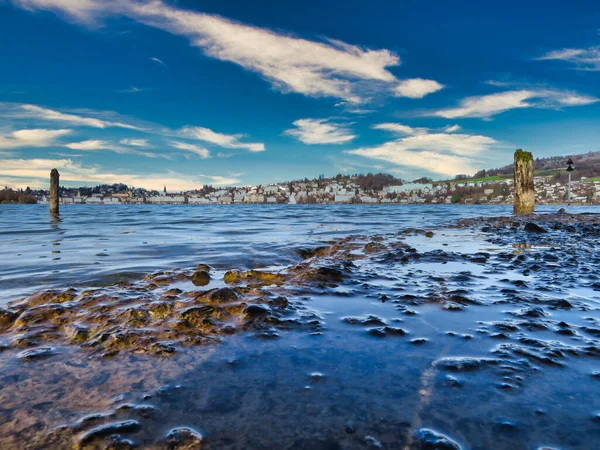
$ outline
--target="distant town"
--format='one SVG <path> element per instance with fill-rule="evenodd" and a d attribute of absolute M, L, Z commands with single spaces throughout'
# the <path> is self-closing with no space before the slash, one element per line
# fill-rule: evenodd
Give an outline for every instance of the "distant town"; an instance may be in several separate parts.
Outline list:
<path fill-rule="evenodd" d="M 103 185 L 95 187 L 61 188 L 61 204 L 273 204 L 329 204 L 334 203 L 393 204 L 508 204 L 513 202 L 513 179 L 510 173 L 511 165 L 500 169 L 483 170 L 471 177 L 459 174 L 453 180 L 435 181 L 427 178 L 406 182 L 388 174 L 369 174 L 343 175 L 327 178 L 323 176 L 311 180 L 307 179 L 274 184 L 221 188 L 205 185 L 201 189 L 183 192 L 170 192 L 167 185 L 159 191 L 131 187 L 124 184 Z M 564 162 L 566 157 L 535 160 L 536 174 L 535 178 L 536 202 L 543 204 L 558 204 L 567 202 L 568 175 L 564 168 L 555 168 Z M 600 153 L 596 152 L 583 155 L 574 155 L 575 164 L 585 168 L 573 173 L 571 185 L 571 202 L 575 204 L 600 204 Z M 0 194 L 0 203 L 49 203 L 49 191 L 29 189 L 14 191 L 6 187 Z"/>

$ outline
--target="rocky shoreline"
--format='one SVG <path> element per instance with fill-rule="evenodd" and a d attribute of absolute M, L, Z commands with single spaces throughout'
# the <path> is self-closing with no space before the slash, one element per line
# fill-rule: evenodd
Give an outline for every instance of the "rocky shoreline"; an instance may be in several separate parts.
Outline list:
<path fill-rule="evenodd" d="M 460 388 L 465 382 L 464 374 L 487 373 L 502 392 L 527 390 L 528 380 L 546 367 L 566 368 L 583 360 L 597 361 L 600 356 L 600 305 L 566 293 L 575 288 L 600 293 L 600 255 L 595 249 L 600 233 L 600 215 L 553 214 L 461 220 L 433 230 L 409 229 L 382 236 L 352 236 L 299 252 L 300 262 L 281 271 L 241 270 L 218 271 L 202 263 L 192 270 L 175 270 L 151 274 L 137 281 L 90 289 L 45 290 L 0 308 L 1 365 L 17 373 L 4 376 L 1 396 L 4 412 L 12 419 L 0 427 L 1 446 L 27 442 L 23 448 L 127 449 L 143 444 L 143 448 L 170 449 L 219 448 L 194 427 L 178 426 L 161 437 L 154 436 L 143 423 L 162 417 L 155 405 L 158 400 L 170 397 L 177 386 L 148 383 L 154 390 L 129 401 L 106 403 L 102 412 L 57 424 L 47 410 L 74 407 L 71 416 L 86 408 L 76 407 L 63 391 L 57 404 L 47 400 L 42 408 L 26 412 L 15 400 L 23 396 L 44 403 L 40 382 L 69 383 L 58 375 L 65 365 L 81 359 L 91 367 L 113 370 L 122 365 L 140 381 L 148 371 L 173 370 L 172 361 L 184 362 L 218 350 L 217 344 L 237 336 L 259 344 L 294 332 L 317 338 L 332 328 L 325 315 L 311 307 L 310 298 L 321 297 L 374 299 L 397 313 L 393 320 L 376 315 L 343 317 L 343 324 L 364 332 L 365 339 L 406 340 L 415 353 L 432 344 L 418 333 L 420 308 L 432 308 L 449 322 L 444 339 L 473 340 L 473 331 L 453 331 L 453 315 L 479 308 L 503 308 L 502 320 L 475 320 L 475 336 L 489 342 L 489 354 L 485 356 L 435 354 L 427 373 L 440 374 L 447 386 Z M 455 439 L 423 426 L 415 428 L 416 420 L 399 438 L 406 448 L 461 449 Z M 111 380 L 111 385 L 74 369 L 78 377 L 89 378 L 90 399 L 103 397 L 98 387 L 114 393 L 135 389 L 130 380 Z M 360 445 L 347 429 L 337 441 L 355 444 L 313 448 L 396 448 L 379 437 L 360 438 Z M 447 248 L 445 233 L 457 231 L 460 239 L 476 238 L 490 248 L 467 253 Z M 481 272 L 459 270 L 447 277 L 437 273 L 435 267 L 467 265 Z M 49 372 L 32 375 L 35 366 L 54 368 Z M 37 379 L 37 388 L 28 383 L 27 376 Z M 561 317 L 572 317 L 574 312 L 582 318 L 574 321 Z M 422 390 L 427 391 L 430 381 L 423 381 Z M 286 445 L 281 448 L 312 448 Z"/>

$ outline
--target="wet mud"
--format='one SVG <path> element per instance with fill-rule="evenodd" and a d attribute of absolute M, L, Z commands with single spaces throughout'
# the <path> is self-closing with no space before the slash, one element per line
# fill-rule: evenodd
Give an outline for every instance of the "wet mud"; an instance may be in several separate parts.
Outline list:
<path fill-rule="evenodd" d="M 356 235 L 298 251 L 298 262 L 288 267 L 220 271 L 205 265 L 150 274 L 138 280 L 101 287 L 45 290 L 12 302 L 0 310 L 0 448 L 115 449 L 143 448 L 154 449 L 344 449 L 348 448 L 421 449 L 591 449 L 600 437 L 600 253 L 600 217 L 561 214 L 460 220 L 434 229 L 408 229 L 380 236 Z"/>

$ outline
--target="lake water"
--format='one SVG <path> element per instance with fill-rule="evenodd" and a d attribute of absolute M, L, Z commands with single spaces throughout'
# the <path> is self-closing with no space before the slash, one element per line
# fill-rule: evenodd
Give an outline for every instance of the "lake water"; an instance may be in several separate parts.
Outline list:
<path fill-rule="evenodd" d="M 85 348 L 48 338 L 36 323 L 29 331 L 7 331 L 0 339 L 0 448 L 67 448 L 78 441 L 83 448 L 108 448 L 110 442 L 152 449 L 174 448 L 168 437 L 172 430 L 185 426 L 203 436 L 205 449 L 538 449 L 594 449 L 600 437 L 600 281 L 596 271 L 600 260 L 593 229 L 575 237 L 562 230 L 534 237 L 519 230 L 495 237 L 476 228 L 454 228 L 445 226 L 461 218 L 510 215 L 510 206 L 442 205 L 284 205 L 62 206 L 60 222 L 52 221 L 45 206 L 0 206 L 0 306 L 43 289 L 97 288 L 108 300 L 136 296 L 136 308 L 164 299 L 168 288 L 185 303 L 187 293 L 198 289 L 184 276 L 163 287 L 141 281 L 144 275 L 161 271 L 184 272 L 204 263 L 212 267 L 209 288 L 222 288 L 225 271 L 256 269 L 285 272 L 303 259 L 301 251 L 334 243 L 349 246 L 344 261 L 333 259 L 333 264 L 351 264 L 349 275 L 333 285 L 291 282 L 267 287 L 261 295 L 286 296 L 294 322 L 276 324 L 268 330 L 245 328 L 215 344 L 179 346 L 169 358 L 135 351 L 100 357 Z M 25 352 L 42 348 L 52 349 L 40 358 L 23 357 Z M 600 213 L 600 207 L 572 207 L 570 213 Z M 408 228 L 433 230 L 433 238 L 418 231 L 401 233 Z M 556 212 L 558 206 L 542 206 L 537 212 Z"/>
<path fill-rule="evenodd" d="M 445 205 L 204 205 L 84 205 L 62 206 L 60 223 L 52 221 L 46 205 L 2 205 L 0 212 L 0 304 L 43 288 L 68 285 L 103 284 L 149 272 L 177 267 L 192 267 L 201 262 L 222 269 L 286 265 L 299 261 L 296 249 L 312 247 L 324 242 L 354 234 L 384 234 L 404 228 L 429 228 L 460 218 L 511 214 L 511 206 Z M 573 212 L 600 211 L 600 207 L 572 207 Z M 558 206 L 540 206 L 537 212 L 556 212 Z"/>

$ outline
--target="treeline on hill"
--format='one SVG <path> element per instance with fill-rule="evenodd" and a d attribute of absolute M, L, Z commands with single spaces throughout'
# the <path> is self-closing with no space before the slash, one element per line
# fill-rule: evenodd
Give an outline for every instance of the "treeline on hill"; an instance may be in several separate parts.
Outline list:
<path fill-rule="evenodd" d="M 15 203 L 24 204 L 36 204 L 37 202 L 36 198 L 31 194 L 31 190 L 28 188 L 24 191 L 14 191 L 11 189 L 5 189 L 0 192 L 0 204 L 11 204 Z"/>
<path fill-rule="evenodd" d="M 573 160 L 575 170 L 572 174 L 572 179 L 576 181 L 582 177 L 593 178 L 600 177 L 600 152 L 589 152 L 584 154 L 580 154 L 563 156 L 558 156 L 543 158 L 535 158 L 534 163 L 534 169 L 537 175 L 552 175 L 557 182 L 564 182 L 568 179 L 568 175 L 565 170 L 567 166 L 567 162 L 569 158 Z M 481 178 L 497 176 L 512 176 L 513 172 L 513 165 L 511 164 L 499 168 L 484 170 L 480 170 L 471 177 L 462 174 L 457 175 L 455 179 L 459 180 L 473 178 Z"/>
<path fill-rule="evenodd" d="M 380 190 L 391 185 L 399 185 L 404 183 L 404 181 L 386 173 L 368 173 L 366 174 L 355 174 L 349 175 L 339 174 L 330 178 L 326 178 L 323 174 L 313 180 L 306 178 L 297 180 L 290 182 L 290 185 L 294 183 L 308 183 L 310 182 L 317 183 L 318 187 L 323 187 L 334 180 L 339 184 L 343 185 L 349 182 L 352 182 L 358 185 L 365 190 Z"/>
<path fill-rule="evenodd" d="M 81 196 L 90 196 L 94 194 L 102 194 L 106 192 L 117 193 L 126 193 L 129 189 L 128 185 L 121 183 L 120 183 L 110 185 L 106 184 L 100 185 L 93 187 L 81 187 L 76 189 L 80 192 Z"/>

